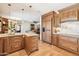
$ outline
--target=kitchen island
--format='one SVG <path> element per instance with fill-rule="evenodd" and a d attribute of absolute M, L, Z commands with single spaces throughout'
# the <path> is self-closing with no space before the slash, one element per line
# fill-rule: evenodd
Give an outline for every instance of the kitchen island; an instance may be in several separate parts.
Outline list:
<path fill-rule="evenodd" d="M 32 45 L 33 46 L 34 44 L 36 44 L 34 47 L 30 47 L 29 49 L 27 49 L 28 51 L 25 52 L 31 52 L 29 49 L 33 49 L 34 51 L 38 49 L 38 35 L 34 33 L 31 32 L 28 32 L 28 33 L 15 33 L 15 34 L 0 34 L 0 55 L 6 55 L 15 52 L 15 51 L 21 50 L 21 49 L 25 49 L 25 51 L 28 46 L 30 45 L 30 46 Z M 31 37 L 36 37 L 37 39 L 34 39 L 32 40 L 32 38 Z M 26 40 L 26 38 L 28 39 Z M 33 41 L 35 41 L 34 43 Z M 28 44 L 27 42 L 29 42 Z M 28 38 L 28 37 L 30 37 Z M 29 38 L 31 38 L 29 39 Z M 31 39 L 31 40 L 30 39 Z M 30 41 L 29 40 L 30 40 Z M 32 40 L 32 41 L 31 41 Z M 27 44 L 26 43 L 27 43 Z M 35 48 L 35 49 L 34 49 Z"/>

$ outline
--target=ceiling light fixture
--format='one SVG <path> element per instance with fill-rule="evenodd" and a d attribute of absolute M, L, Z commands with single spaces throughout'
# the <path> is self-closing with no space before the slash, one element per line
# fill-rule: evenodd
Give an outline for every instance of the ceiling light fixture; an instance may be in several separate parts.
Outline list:
<path fill-rule="evenodd" d="M 11 4 L 8 4 L 9 10 L 9 19 L 11 15 Z"/>
<path fill-rule="evenodd" d="M 24 20 L 23 16 L 24 12 L 24 9 L 20 9 L 22 10 L 22 19 Z"/>
<path fill-rule="evenodd" d="M 29 7 L 32 8 L 31 4 Z"/>
<path fill-rule="evenodd" d="M 32 8 L 32 5 L 28 4 L 26 4 L 27 7 Z"/>

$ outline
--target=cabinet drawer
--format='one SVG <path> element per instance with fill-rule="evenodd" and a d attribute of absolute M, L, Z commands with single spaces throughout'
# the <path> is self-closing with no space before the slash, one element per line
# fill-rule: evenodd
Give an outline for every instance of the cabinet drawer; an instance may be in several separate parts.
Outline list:
<path fill-rule="evenodd" d="M 77 21 L 77 17 L 78 13 L 77 15 L 78 11 L 76 8 L 72 8 L 70 9 L 68 11 L 68 9 L 60 12 L 61 17 L 61 21 L 68 21 L 69 18 L 74 18 L 72 19 L 76 18 Z"/>
<path fill-rule="evenodd" d="M 76 38 L 72 38 L 63 36 L 60 36 L 59 41 L 59 46 L 70 51 L 74 51 L 77 52 L 77 39 Z"/>

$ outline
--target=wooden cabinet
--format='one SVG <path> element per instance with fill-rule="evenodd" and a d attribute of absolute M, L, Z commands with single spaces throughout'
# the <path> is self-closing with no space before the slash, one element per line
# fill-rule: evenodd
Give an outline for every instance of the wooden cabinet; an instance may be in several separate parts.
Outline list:
<path fill-rule="evenodd" d="M 43 27 L 45 31 L 42 32 L 42 39 L 43 41 L 48 43 L 51 44 L 52 44 L 52 34 L 54 33 L 54 29 L 55 27 L 59 27 L 60 21 L 60 14 L 58 14 L 54 11 L 48 13 L 43 15 L 42 18 L 42 27 Z"/>
<path fill-rule="evenodd" d="M 61 17 L 61 21 L 63 21 L 74 20 L 74 19 L 77 20 L 77 14 L 78 10 L 76 9 L 71 9 L 73 10 L 69 10 L 61 12 L 60 11 Z"/>
<path fill-rule="evenodd" d="M 24 40 L 25 44 L 24 48 L 28 55 L 29 55 L 33 52 L 37 50 L 38 50 L 38 37 L 36 36 L 28 36 L 30 37 L 25 36 L 25 42 Z"/>
<path fill-rule="evenodd" d="M 24 43 L 22 35 L 18 35 L 16 36 L 12 36 L 8 37 L 5 41 L 5 47 L 4 45 L 5 51 L 4 49 L 5 53 L 11 53 L 18 50 L 22 49 L 24 47 Z"/>
<path fill-rule="evenodd" d="M 42 26 L 44 29 L 42 36 L 43 34 L 42 38 L 43 37 L 42 39 L 43 41 L 48 43 L 51 44 L 53 42 L 51 41 L 52 35 L 52 27 L 54 23 L 54 13 L 56 12 L 52 11 L 54 12 L 50 12 L 48 13 L 43 15 L 42 18 Z M 53 23 L 52 24 L 52 22 L 53 22 Z"/>
<path fill-rule="evenodd" d="M 79 53 L 79 38 L 78 40 L 78 55 Z"/>
<path fill-rule="evenodd" d="M 3 38 L 0 38 L 0 55 L 3 55 Z"/>
<path fill-rule="evenodd" d="M 79 4 L 75 4 L 77 5 L 73 5 L 59 10 L 60 16 L 61 16 L 60 19 L 61 17 L 61 22 L 64 21 L 75 20 L 79 20 Z"/>
<path fill-rule="evenodd" d="M 59 27 L 60 23 L 60 14 L 55 13 L 54 18 L 55 16 L 54 27 Z"/>
<path fill-rule="evenodd" d="M 28 55 L 34 51 L 38 50 L 38 43 L 39 37 L 37 36 L 30 36 L 22 35 L 18 35 L 6 36 L 5 34 L 5 37 L 0 37 L 0 55 L 5 55 L 9 54 L 13 52 L 15 52 L 21 49 L 25 49 Z"/>
<path fill-rule="evenodd" d="M 52 44 L 58 46 L 58 35 L 57 34 L 53 34 L 52 37 Z"/>
<path fill-rule="evenodd" d="M 8 19 L 3 17 L 0 17 L 0 23 L 1 21 L 0 28 L 0 33 L 8 33 Z"/>
<path fill-rule="evenodd" d="M 11 46 L 11 51 L 14 51 L 12 52 L 22 49 L 24 46 L 23 37 L 21 36 L 16 36 L 12 37 L 9 37 Z"/>
<path fill-rule="evenodd" d="M 6 18 L 2 18 L 2 32 L 4 33 L 8 33 L 8 19 Z"/>
<path fill-rule="evenodd" d="M 72 52 L 77 53 L 77 38 L 70 37 L 61 35 L 60 34 L 59 39 L 58 46 L 62 48 Z"/>

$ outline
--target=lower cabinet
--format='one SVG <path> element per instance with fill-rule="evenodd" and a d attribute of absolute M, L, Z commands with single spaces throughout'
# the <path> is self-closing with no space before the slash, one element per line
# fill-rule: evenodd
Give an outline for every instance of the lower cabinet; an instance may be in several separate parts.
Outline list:
<path fill-rule="evenodd" d="M 52 44 L 57 46 L 58 44 L 58 35 L 57 34 L 53 34 L 52 37 Z"/>
<path fill-rule="evenodd" d="M 4 45 L 4 49 L 5 53 L 8 53 L 6 54 L 11 53 L 18 50 L 22 49 L 24 47 L 24 43 L 23 38 L 21 35 L 16 35 L 18 36 L 11 36 L 7 38 L 4 42 L 5 44 Z"/>
<path fill-rule="evenodd" d="M 78 43 L 77 38 L 70 37 L 66 36 L 68 37 L 60 35 L 59 38 L 58 46 L 62 48 L 72 52 L 77 53 L 78 49 Z"/>
<path fill-rule="evenodd" d="M 0 55 L 3 55 L 3 38 L 0 38 Z"/>
<path fill-rule="evenodd" d="M 38 50 L 38 37 L 36 36 L 28 36 L 30 37 L 25 36 L 25 42 L 24 40 L 25 44 L 25 47 L 24 48 L 28 55 L 29 55 L 33 52 L 37 50 Z"/>
<path fill-rule="evenodd" d="M 0 37 L 0 57 L 2 55 L 6 55 L 11 53 L 14 52 L 15 52 L 21 49 L 25 49 L 25 51 L 26 51 L 28 55 L 34 51 L 38 50 L 38 40 L 39 40 L 38 36 L 31 36 L 21 35 L 18 35 L 14 36 L 10 36 L 4 37 Z"/>
<path fill-rule="evenodd" d="M 79 53 L 79 38 L 78 40 L 78 55 Z"/>

